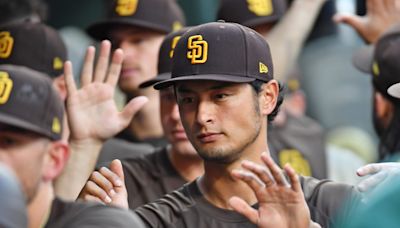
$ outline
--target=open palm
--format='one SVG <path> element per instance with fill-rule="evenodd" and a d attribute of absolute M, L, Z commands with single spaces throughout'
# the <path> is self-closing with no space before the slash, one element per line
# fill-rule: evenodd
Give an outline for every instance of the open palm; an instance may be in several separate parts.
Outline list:
<path fill-rule="evenodd" d="M 64 69 L 68 93 L 67 102 L 67 111 L 69 124 L 71 132 L 71 140 L 88 140 L 93 139 L 103 141 L 113 136 L 128 126 L 135 113 L 147 102 L 147 98 L 143 97 L 137 97 L 133 99 L 125 106 L 121 112 L 118 109 L 114 100 L 115 87 L 120 73 L 123 56 L 122 49 L 117 49 L 114 53 L 110 65 L 109 60 L 111 45 L 109 41 L 102 41 L 99 58 L 95 69 L 93 69 L 95 52 L 94 47 L 89 47 L 87 51 L 84 64 L 81 75 L 81 88 L 77 89 L 72 72 L 72 66 L 70 62 L 66 62 Z"/>

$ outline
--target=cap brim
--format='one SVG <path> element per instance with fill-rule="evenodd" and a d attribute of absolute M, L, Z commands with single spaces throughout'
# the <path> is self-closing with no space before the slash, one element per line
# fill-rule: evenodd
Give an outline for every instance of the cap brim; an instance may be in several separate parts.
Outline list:
<path fill-rule="evenodd" d="M 98 22 L 89 26 L 86 30 L 88 34 L 92 37 L 97 40 L 110 39 L 109 34 L 111 30 L 115 29 L 115 27 L 120 25 L 131 26 L 139 27 L 164 33 L 169 33 L 171 28 L 167 28 L 147 21 L 145 21 L 129 18 L 116 18 L 114 19 L 109 19 L 104 21 Z"/>
<path fill-rule="evenodd" d="M 205 74 L 203 75 L 198 75 L 182 76 L 173 78 L 159 82 L 154 85 L 154 88 L 158 90 L 174 85 L 175 82 L 184 81 L 207 80 L 212 81 L 232 82 L 233 83 L 244 83 L 251 82 L 256 80 L 256 78 L 247 77 L 241 76 L 228 75 L 218 74 Z"/>
<path fill-rule="evenodd" d="M 144 88 L 149 87 L 159 82 L 170 79 L 171 77 L 171 72 L 165 72 L 167 73 L 163 73 L 156 76 L 156 77 L 144 82 L 139 85 L 139 88 Z"/>
<path fill-rule="evenodd" d="M 354 53 L 352 60 L 354 66 L 359 70 L 365 73 L 371 73 L 371 68 L 373 60 L 374 51 L 374 47 L 373 45 L 369 45 L 361 48 Z"/>
<path fill-rule="evenodd" d="M 400 83 L 396 83 L 389 87 L 387 91 L 389 95 L 394 96 L 392 97 L 399 98 L 400 100 Z"/>
<path fill-rule="evenodd" d="M 48 138 L 53 139 L 51 135 L 50 134 L 39 127 L 31 123 L 14 117 L 3 113 L 0 113 L 0 123 L 2 123 L 15 127 L 30 131 L 44 136 Z"/>

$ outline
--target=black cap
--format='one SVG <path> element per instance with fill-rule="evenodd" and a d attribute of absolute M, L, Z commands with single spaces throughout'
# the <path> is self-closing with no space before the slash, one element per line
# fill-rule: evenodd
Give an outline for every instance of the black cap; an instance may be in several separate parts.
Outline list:
<path fill-rule="evenodd" d="M 254 81 L 257 79 L 266 82 L 273 78 L 273 71 L 272 60 L 269 47 L 263 37 L 253 30 L 247 27 L 235 23 L 213 22 L 194 27 L 185 33 L 180 39 L 174 51 L 172 71 L 172 78 L 168 80 L 155 84 L 154 89 L 160 89 L 172 85 L 174 81 L 193 80 L 210 80 L 242 83 Z"/>
<path fill-rule="evenodd" d="M 0 122 L 9 125 L 20 128 L 40 134 L 53 140 L 58 140 L 61 138 L 64 109 L 62 101 L 58 94 L 52 86 L 52 82 L 49 77 L 41 73 L 22 66 L 10 65 L 0 65 Z"/>
<path fill-rule="evenodd" d="M 278 21 L 285 13 L 287 8 L 287 4 L 286 0 L 222 0 L 217 14 L 217 18 L 224 20 L 227 22 L 233 22 L 241 24 L 249 27 L 253 27 L 267 23 L 273 23 Z"/>
<path fill-rule="evenodd" d="M 57 77 L 63 74 L 63 64 L 67 57 L 67 52 L 63 41 L 57 31 L 52 28 L 41 23 L 27 22 L 12 24 L 0 27 L 0 64 L 4 64 L 23 65 L 38 71 L 43 72 L 52 77 Z"/>
<path fill-rule="evenodd" d="M 400 82 L 400 66 L 399 62 L 400 58 L 400 24 L 397 25 L 388 30 L 377 42 L 374 47 L 372 45 L 359 50 L 353 57 L 353 62 L 356 67 L 360 70 L 364 72 L 372 74 L 373 78 L 373 84 L 375 88 L 381 93 L 391 99 L 388 93 L 388 88 L 392 85 L 396 83 Z"/>
<path fill-rule="evenodd" d="M 158 61 L 158 75 L 150 80 L 146 81 L 139 85 L 139 88 L 145 88 L 153 85 L 158 82 L 172 78 L 171 77 L 172 63 L 172 59 L 174 51 L 175 48 L 181 36 L 192 27 L 185 27 L 177 31 L 171 33 L 166 36 L 163 41 L 159 50 Z"/>
<path fill-rule="evenodd" d="M 180 29 L 185 23 L 183 12 L 178 5 L 175 0 L 112 0 L 112 4 L 109 8 L 108 17 L 106 20 L 95 23 L 88 27 L 87 31 L 89 35 L 98 40 L 109 39 L 110 31 L 114 29 L 117 26 L 124 25 L 140 27 L 164 33 L 168 33 Z"/>

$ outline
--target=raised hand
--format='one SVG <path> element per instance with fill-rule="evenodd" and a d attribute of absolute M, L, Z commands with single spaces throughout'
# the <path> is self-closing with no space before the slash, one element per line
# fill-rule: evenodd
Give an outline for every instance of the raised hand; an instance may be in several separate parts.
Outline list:
<path fill-rule="evenodd" d="M 74 79 L 71 62 L 67 61 L 65 64 L 64 69 L 68 94 L 67 99 L 67 112 L 71 133 L 71 140 L 79 141 L 86 140 L 96 140 L 103 141 L 113 136 L 122 130 L 127 127 L 134 115 L 147 101 L 147 97 L 137 97 L 133 99 L 125 106 L 120 113 L 115 103 L 114 98 L 115 87 L 119 77 L 123 56 L 122 49 L 118 49 L 114 52 L 110 66 L 109 61 L 111 46 L 110 41 L 102 41 L 100 53 L 95 69 L 94 70 L 95 47 L 88 47 L 81 75 L 81 88 L 77 89 Z"/>
<path fill-rule="evenodd" d="M 125 208 L 129 208 L 127 196 L 127 192 L 126 187 L 124 181 L 124 175 L 122 165 L 120 161 L 116 159 L 112 161 L 110 165 L 110 169 L 103 167 L 98 171 L 93 172 L 88 181 L 81 192 L 79 198 L 86 201 L 95 201 L 120 207 Z"/>
<path fill-rule="evenodd" d="M 391 26 L 396 23 L 400 22 L 400 0 L 367 0 L 367 14 L 364 16 L 359 16 L 351 14 L 338 14 L 334 16 L 334 21 L 338 23 L 345 23 L 353 27 L 367 43 L 375 43 L 384 32 Z"/>
<path fill-rule="evenodd" d="M 248 161 L 243 161 L 242 166 L 245 170 L 232 170 L 232 176 L 243 181 L 249 185 L 254 192 L 258 200 L 259 208 L 255 209 L 250 206 L 242 199 L 238 197 L 232 197 L 229 202 L 233 209 L 245 216 L 253 223 L 261 228 L 274 227 L 279 227 L 286 228 L 291 227 L 302 228 L 300 227 L 308 228 L 310 225 L 310 215 L 308 207 L 305 201 L 298 177 L 293 169 L 287 164 L 284 169 L 290 181 L 290 185 L 280 168 L 273 162 L 269 155 L 262 153 L 262 159 L 266 166 L 264 166 Z"/>
<path fill-rule="evenodd" d="M 364 179 L 357 184 L 357 189 L 361 192 L 369 193 L 373 191 L 381 185 L 387 180 L 396 175 L 400 175 L 400 163 L 396 162 L 385 162 L 383 163 L 371 163 L 357 169 L 357 175 L 361 177 L 368 176 L 366 179 Z"/>

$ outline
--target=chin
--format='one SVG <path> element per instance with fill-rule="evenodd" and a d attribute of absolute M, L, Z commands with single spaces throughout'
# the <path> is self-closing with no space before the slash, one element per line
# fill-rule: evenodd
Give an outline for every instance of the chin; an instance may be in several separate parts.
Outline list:
<path fill-rule="evenodd" d="M 240 153 L 233 151 L 229 151 L 225 149 L 215 149 L 215 148 L 211 150 L 198 150 L 199 152 L 199 156 L 204 160 L 208 162 L 210 162 L 222 164 L 230 164 L 234 162 L 240 158 Z"/>

